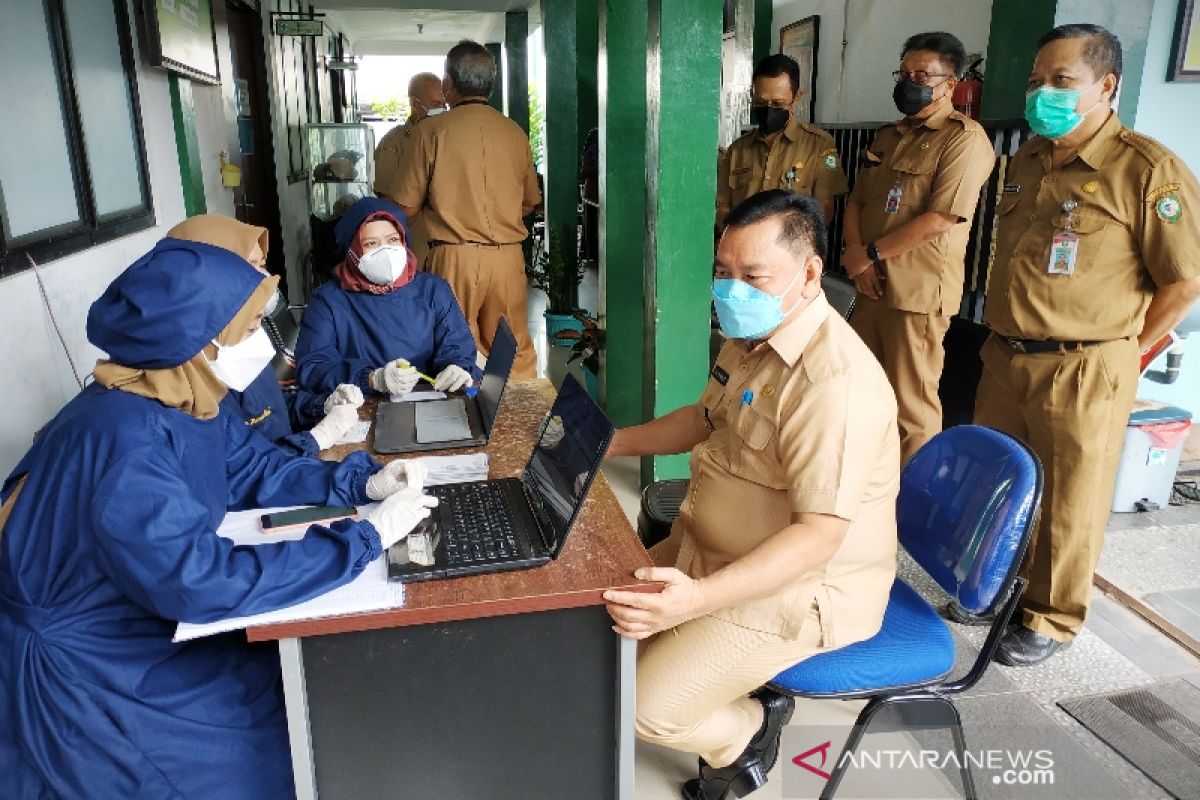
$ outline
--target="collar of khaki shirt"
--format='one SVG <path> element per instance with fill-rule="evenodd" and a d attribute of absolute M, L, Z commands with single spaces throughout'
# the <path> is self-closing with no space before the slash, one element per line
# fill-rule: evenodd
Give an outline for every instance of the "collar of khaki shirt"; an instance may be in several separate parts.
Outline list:
<path fill-rule="evenodd" d="M 1110 116 L 1092 138 L 1079 147 L 1074 155 L 1066 163 L 1079 159 L 1094 170 L 1101 169 L 1119 134 L 1124 127 L 1116 112 L 1110 110 Z M 1050 170 L 1050 162 L 1053 152 L 1053 144 L 1050 139 L 1040 138 L 1036 140 L 1038 148 L 1036 151 L 1048 173 Z"/>
<path fill-rule="evenodd" d="M 776 351 L 789 367 L 794 367 L 805 349 L 830 312 L 830 307 L 823 290 L 794 318 L 781 326 L 764 342 L 747 342 L 748 347 L 752 352 L 766 344 Z"/>
<path fill-rule="evenodd" d="M 795 142 L 799 140 L 802 134 L 801 124 L 793 114 L 790 117 L 788 122 L 782 130 L 782 135 L 790 141 Z M 770 143 L 766 135 L 756 128 L 755 133 L 755 140 L 766 145 Z M 770 141 L 779 141 L 776 139 Z"/>
<path fill-rule="evenodd" d="M 906 132 L 918 127 L 926 127 L 936 131 L 942 128 L 954 111 L 952 103 L 945 103 L 928 117 L 923 119 L 905 118 L 897 123 L 897 127 Z"/>

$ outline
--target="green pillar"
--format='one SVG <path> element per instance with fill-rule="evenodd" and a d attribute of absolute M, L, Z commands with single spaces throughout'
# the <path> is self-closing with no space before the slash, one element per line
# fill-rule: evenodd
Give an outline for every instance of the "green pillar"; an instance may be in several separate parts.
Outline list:
<path fill-rule="evenodd" d="M 190 217 L 207 212 L 199 147 L 191 81 L 172 72 L 169 76 L 169 90 L 186 217 Z"/>
<path fill-rule="evenodd" d="M 760 60 L 776 50 L 773 34 L 773 0 L 754 0 L 753 39 L 753 61 L 756 65 Z"/>
<path fill-rule="evenodd" d="M 598 127 L 598 90 L 599 0 L 577 0 L 577 40 L 576 75 L 579 101 L 577 110 L 579 143 L 580 148 L 577 152 L 577 159 L 587 132 Z"/>
<path fill-rule="evenodd" d="M 710 307 L 713 248 L 712 209 L 715 187 L 722 35 L 722 8 L 720 3 L 696 3 L 692 0 L 652 0 L 648 3 L 647 136 L 647 240 L 645 274 L 646 331 L 647 351 L 644 378 L 644 410 L 647 417 L 660 416 L 698 399 L 706 383 L 709 366 Z M 643 465 L 643 480 L 687 476 L 687 455 L 654 458 L 653 465 Z"/>
<path fill-rule="evenodd" d="M 528 57 L 528 14 L 524 11 L 510 11 L 505 13 L 505 35 L 504 50 L 506 58 L 504 73 L 507 85 L 507 115 L 527 133 L 529 132 Z"/>
<path fill-rule="evenodd" d="M 497 67 L 495 87 L 488 99 L 488 103 L 497 110 L 504 114 L 504 84 L 505 63 L 503 58 L 502 47 L 500 43 L 486 43 L 485 47 L 492 55 Z"/>
<path fill-rule="evenodd" d="M 1021 119 L 1024 114 L 1024 95 L 1035 52 L 1036 40 L 1055 25 L 1056 0 L 1008 0 L 993 4 L 986 60 L 984 66 L 986 79 L 980 118 L 987 120 Z"/>
<path fill-rule="evenodd" d="M 603 325 L 606 331 L 604 370 L 606 412 L 618 427 L 643 422 L 643 366 L 645 343 L 643 275 L 646 239 L 646 105 L 647 29 L 644 0 L 602 0 L 599 19 L 600 215 L 600 267 L 605 296 Z"/>

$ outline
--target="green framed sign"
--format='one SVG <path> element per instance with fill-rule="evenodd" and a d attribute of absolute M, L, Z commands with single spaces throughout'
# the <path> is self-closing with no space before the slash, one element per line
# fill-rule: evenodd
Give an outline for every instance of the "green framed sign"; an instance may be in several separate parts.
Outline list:
<path fill-rule="evenodd" d="M 192 79 L 215 84 L 220 82 L 211 0 L 144 0 L 144 15 L 147 52 L 151 64 L 180 74 Z"/>
<path fill-rule="evenodd" d="M 324 36 L 324 22 L 319 19 L 289 19 L 276 16 L 273 20 L 274 33 L 279 36 Z"/>

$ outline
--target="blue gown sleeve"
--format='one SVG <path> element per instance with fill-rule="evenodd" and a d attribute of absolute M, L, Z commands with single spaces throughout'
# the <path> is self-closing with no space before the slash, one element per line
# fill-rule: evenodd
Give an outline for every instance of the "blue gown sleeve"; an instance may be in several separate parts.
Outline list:
<path fill-rule="evenodd" d="M 288 454 L 296 457 L 315 458 L 321 449 L 312 434 L 306 430 L 279 439 L 274 442 L 275 446 Z"/>
<path fill-rule="evenodd" d="M 91 509 L 100 558 L 105 572 L 138 604 L 164 619 L 199 623 L 268 611 L 299 603 L 349 582 L 382 552 L 378 532 L 369 522 L 341 520 L 328 527 L 312 526 L 302 540 L 241 547 L 217 535 L 210 525 L 208 508 L 194 496 L 174 453 L 159 447 L 142 447 L 128 452 L 113 462 L 98 486 Z"/>
<path fill-rule="evenodd" d="M 318 292 L 311 297 L 302 320 L 296 348 L 298 383 L 310 392 L 327 394 L 343 383 L 355 384 L 365 393 L 370 392 L 370 372 L 383 365 L 368 363 L 363 359 L 345 357 L 338 347 L 334 310 L 327 299 Z"/>
<path fill-rule="evenodd" d="M 436 319 L 434 334 L 433 363 L 434 375 L 450 364 L 456 364 L 469 372 L 476 381 L 480 379 L 481 373 L 476 364 L 477 347 L 461 309 L 448 283 L 439 279 L 435 285 L 431 297 Z"/>

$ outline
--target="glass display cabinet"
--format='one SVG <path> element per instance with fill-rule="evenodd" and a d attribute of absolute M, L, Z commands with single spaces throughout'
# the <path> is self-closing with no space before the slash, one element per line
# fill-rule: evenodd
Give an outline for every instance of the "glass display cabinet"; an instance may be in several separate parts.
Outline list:
<path fill-rule="evenodd" d="M 372 194 L 374 140 L 370 128 L 364 124 L 343 124 L 322 123 L 306 125 L 306 148 L 308 160 L 310 213 L 323 222 L 334 221 L 351 204 L 362 197 Z"/>

